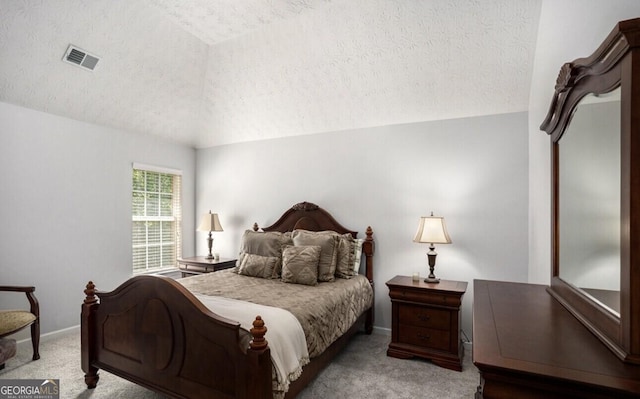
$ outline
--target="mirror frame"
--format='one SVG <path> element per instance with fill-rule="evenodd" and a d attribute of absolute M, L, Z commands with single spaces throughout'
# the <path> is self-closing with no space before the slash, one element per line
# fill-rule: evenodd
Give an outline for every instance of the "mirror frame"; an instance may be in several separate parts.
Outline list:
<path fill-rule="evenodd" d="M 548 291 L 623 361 L 640 365 L 640 18 L 619 22 L 596 51 L 589 57 L 577 59 L 562 66 L 557 79 L 554 93 L 549 111 L 540 128 L 551 136 L 552 224 L 551 284 Z M 558 179 L 559 141 L 569 125 L 580 100 L 588 94 L 605 94 L 615 89 L 621 86 L 621 166 L 620 285 L 620 318 L 616 317 L 581 290 L 563 281 L 559 276 L 560 267 L 559 260 Z"/>

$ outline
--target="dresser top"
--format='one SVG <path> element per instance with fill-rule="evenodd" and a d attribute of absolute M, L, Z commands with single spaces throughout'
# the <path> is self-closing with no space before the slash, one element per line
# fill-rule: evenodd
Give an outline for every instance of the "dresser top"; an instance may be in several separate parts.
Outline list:
<path fill-rule="evenodd" d="M 591 333 L 567 310 L 548 293 L 544 285 L 478 280 L 474 280 L 473 343 L 473 361 L 480 370 L 506 369 L 512 372 L 582 384 L 595 384 L 615 389 L 619 389 L 640 394 L 640 366 L 623 363 Z"/>

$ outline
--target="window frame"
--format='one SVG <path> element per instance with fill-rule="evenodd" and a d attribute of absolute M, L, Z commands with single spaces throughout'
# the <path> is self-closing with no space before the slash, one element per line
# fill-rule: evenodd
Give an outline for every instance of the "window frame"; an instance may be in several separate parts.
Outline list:
<path fill-rule="evenodd" d="M 149 273 L 154 273 L 177 267 L 177 259 L 182 256 L 182 183 L 182 171 L 179 170 L 137 163 L 133 163 L 130 182 L 131 196 L 131 256 L 132 261 L 131 270 L 134 275 Z M 151 194 L 158 194 L 157 205 L 157 215 L 146 215 L 148 202 L 144 200 L 145 216 L 134 215 L 134 203 L 135 193 L 141 193 L 145 196 Z M 172 175 L 171 209 L 172 216 L 162 215 L 162 175 Z M 159 222 L 158 231 L 160 242 L 156 244 L 149 244 L 149 223 Z M 159 173 L 157 191 L 148 191 L 146 173 Z M 145 173 L 145 183 L 144 190 L 139 190 L 134 187 L 134 174 L 137 169 Z M 136 241 L 135 222 L 145 222 L 144 240 L 144 245 Z M 163 262 L 163 243 L 171 243 L 174 248 L 174 255 L 168 263 Z M 149 265 L 150 254 L 148 250 L 153 247 L 159 247 L 160 266 Z M 134 262 L 136 250 L 145 248 L 144 262 L 144 268 L 135 268 L 136 263 Z M 173 222 L 172 240 L 163 241 L 165 236 L 163 229 L 164 222 Z"/>

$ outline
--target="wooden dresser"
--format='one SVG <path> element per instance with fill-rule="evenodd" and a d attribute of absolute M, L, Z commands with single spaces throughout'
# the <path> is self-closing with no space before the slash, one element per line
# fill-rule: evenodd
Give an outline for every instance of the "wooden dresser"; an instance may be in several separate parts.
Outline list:
<path fill-rule="evenodd" d="M 476 398 L 492 399 L 503 398 L 585 399 L 640 398 L 640 366 L 622 362 L 597 338 L 582 325 L 578 320 L 547 292 L 547 286 L 530 284 L 474 280 L 473 331 L 473 361 L 480 371 L 481 379 Z"/>
<path fill-rule="evenodd" d="M 458 371 L 462 370 L 463 347 L 460 337 L 460 312 L 462 297 L 468 287 L 466 282 L 441 280 L 438 284 L 426 283 L 421 279 L 415 282 L 409 276 L 397 276 L 386 283 L 392 303 L 392 340 L 388 348 L 387 355 L 392 357 L 403 358 L 421 357 L 427 359 L 440 366 Z"/>

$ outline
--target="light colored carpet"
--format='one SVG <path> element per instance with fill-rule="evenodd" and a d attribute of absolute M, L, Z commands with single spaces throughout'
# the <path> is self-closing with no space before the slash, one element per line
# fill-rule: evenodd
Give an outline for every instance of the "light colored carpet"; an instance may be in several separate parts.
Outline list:
<path fill-rule="evenodd" d="M 465 354 L 462 373 L 441 368 L 427 361 L 416 359 L 404 360 L 387 357 L 385 352 L 391 337 L 377 334 L 369 335 L 357 334 L 340 355 L 297 397 L 301 399 L 363 398 L 372 399 L 415 399 L 419 398 L 430 399 L 472 399 L 479 381 L 478 369 L 472 364 L 469 350 Z M 90 390 L 86 389 L 80 363 L 80 345 L 79 330 L 75 330 L 60 337 L 42 341 L 40 350 L 41 360 L 32 361 L 30 343 L 26 342 L 19 345 L 17 356 L 7 361 L 5 370 L 0 371 L 0 379 L 60 379 L 61 398 L 129 398 L 156 399 L 165 397 L 101 370 L 97 389 Z"/>

